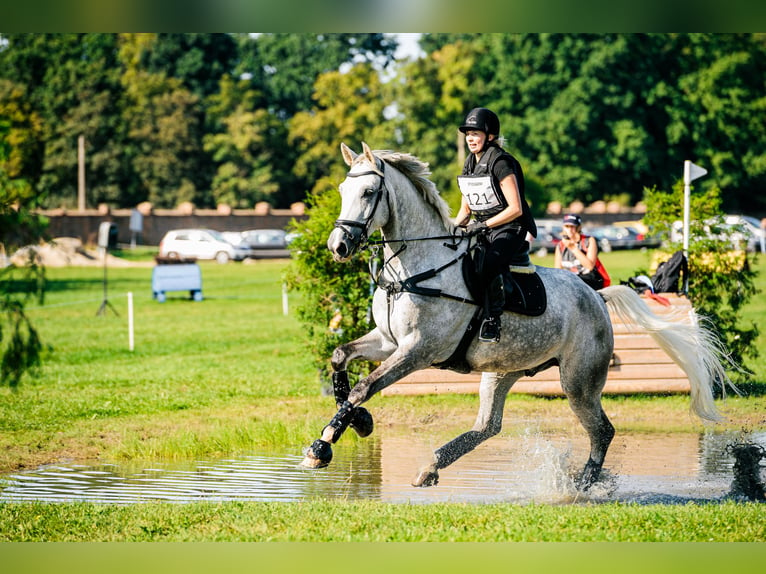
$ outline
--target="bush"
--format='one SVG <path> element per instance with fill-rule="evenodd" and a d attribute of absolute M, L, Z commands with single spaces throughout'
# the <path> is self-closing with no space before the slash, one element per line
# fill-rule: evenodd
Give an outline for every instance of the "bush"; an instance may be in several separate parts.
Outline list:
<path fill-rule="evenodd" d="M 340 195 L 337 190 L 329 189 L 313 193 L 308 199 L 308 219 L 291 224 L 291 231 L 299 234 L 290 245 L 292 261 L 285 275 L 285 281 L 290 289 L 298 292 L 302 297 L 297 309 L 298 318 L 306 327 L 307 343 L 319 372 L 324 391 L 329 386 L 330 360 L 333 351 L 337 346 L 353 340 L 368 332 L 374 327 L 369 311 L 371 300 L 369 264 L 372 255 L 368 249 L 357 254 L 350 261 L 342 264 L 334 261 L 326 243 L 341 207 Z M 353 361 L 349 367 L 349 372 L 364 376 L 370 372 L 372 365 L 363 361 Z"/>
<path fill-rule="evenodd" d="M 715 224 L 723 218 L 719 189 L 713 187 L 708 192 L 690 195 L 690 218 L 688 263 L 689 267 L 688 297 L 694 308 L 699 314 L 708 318 L 711 325 L 726 347 L 732 360 L 742 368 L 746 369 L 745 358 L 757 358 L 758 352 L 755 342 L 759 332 L 756 324 L 743 325 L 741 318 L 743 308 L 758 291 L 754 283 L 755 275 L 746 252 L 733 250 L 730 237 L 732 230 Z M 664 251 L 672 253 L 683 248 L 682 244 L 670 242 L 672 222 L 683 219 L 683 183 L 679 182 L 671 192 L 654 189 L 644 189 L 647 214 L 642 221 L 664 240 Z M 745 372 L 736 371 L 731 374 L 735 380 L 742 381 Z"/>

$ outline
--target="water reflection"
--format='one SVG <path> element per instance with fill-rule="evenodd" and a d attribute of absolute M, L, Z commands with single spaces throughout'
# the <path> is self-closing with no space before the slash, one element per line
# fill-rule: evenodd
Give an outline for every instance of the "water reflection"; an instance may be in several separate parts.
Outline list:
<path fill-rule="evenodd" d="M 0 479 L 0 501 L 84 501 L 125 504 L 152 501 L 188 502 L 205 501 L 295 501 L 320 498 L 377 500 L 400 503 L 458 502 L 477 503 L 500 502 L 562 504 L 581 502 L 631 501 L 641 503 L 677 503 L 718 500 L 727 496 L 731 487 L 733 458 L 726 446 L 742 439 L 740 433 L 668 434 L 618 434 L 608 455 L 604 479 L 585 497 L 574 488 L 571 475 L 587 458 L 587 441 L 538 431 L 512 430 L 493 439 L 442 471 L 439 486 L 420 490 L 409 485 L 417 470 L 428 458 L 432 451 L 454 435 L 435 437 L 383 429 L 378 435 L 362 441 L 342 441 L 335 449 L 335 459 L 329 468 L 309 471 L 298 466 L 303 453 L 267 453 L 213 461 L 200 461 L 189 465 L 159 464 L 146 468 L 132 468 L 126 465 L 55 465 L 28 472 L 15 473 Z M 747 436 L 750 441 L 766 447 L 766 431 Z"/>

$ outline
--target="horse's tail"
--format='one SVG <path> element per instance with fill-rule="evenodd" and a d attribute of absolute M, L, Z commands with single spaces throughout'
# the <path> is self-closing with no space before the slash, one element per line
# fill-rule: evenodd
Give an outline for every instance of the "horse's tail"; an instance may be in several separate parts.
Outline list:
<path fill-rule="evenodd" d="M 689 317 L 682 317 L 677 314 L 669 320 L 659 317 L 653 313 L 639 295 L 629 287 L 618 285 L 608 287 L 598 291 L 610 309 L 626 324 L 633 323 L 646 330 L 656 342 L 686 374 L 690 382 L 691 408 L 700 418 L 718 422 L 724 418 L 718 411 L 714 402 L 713 389 L 714 384 L 718 383 L 724 393 L 727 385 L 738 392 L 726 373 L 722 360 L 734 366 L 719 338 L 692 309 L 689 313 Z"/>

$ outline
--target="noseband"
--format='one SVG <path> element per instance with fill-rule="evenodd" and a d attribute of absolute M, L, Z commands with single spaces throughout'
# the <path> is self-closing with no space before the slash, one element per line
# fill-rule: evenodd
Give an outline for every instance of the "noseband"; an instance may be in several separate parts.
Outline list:
<path fill-rule="evenodd" d="M 380 169 L 375 169 L 357 173 L 349 173 L 346 177 L 359 177 L 369 175 L 376 175 L 380 177 L 380 182 L 376 191 L 375 201 L 372 209 L 365 221 L 361 222 L 353 220 L 337 219 L 334 224 L 334 227 L 339 228 L 343 233 L 344 239 L 351 240 L 355 240 L 352 228 L 360 229 L 359 243 L 364 244 L 367 242 L 370 225 L 375 214 L 385 189 L 384 168 L 386 164 L 380 160 Z"/>

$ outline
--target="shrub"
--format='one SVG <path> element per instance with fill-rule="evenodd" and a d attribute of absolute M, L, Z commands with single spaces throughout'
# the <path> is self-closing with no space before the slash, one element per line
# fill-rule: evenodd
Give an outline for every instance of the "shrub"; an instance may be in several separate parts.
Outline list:
<path fill-rule="evenodd" d="M 291 224 L 291 231 L 298 235 L 290 246 L 293 258 L 284 277 L 288 287 L 301 295 L 301 301 L 297 308 L 298 319 L 306 326 L 307 344 L 318 370 L 324 391 L 329 386 L 330 358 L 334 349 L 338 346 L 362 336 L 374 327 L 369 312 L 371 297 L 369 265 L 371 255 L 369 251 L 358 252 L 348 263 L 336 263 L 325 244 L 341 208 L 340 193 L 329 187 L 323 191 L 315 192 L 308 197 L 308 219 Z M 372 364 L 354 360 L 349 367 L 349 372 L 362 376 L 370 372 Z"/>
<path fill-rule="evenodd" d="M 697 312 L 709 319 L 711 325 L 726 347 L 735 363 L 746 370 L 745 357 L 756 358 L 759 352 L 754 342 L 760 333 L 754 322 L 743 326 L 741 318 L 742 308 L 758 291 L 754 283 L 756 273 L 751 267 L 747 252 L 734 250 L 731 240 L 732 229 L 721 225 L 723 216 L 719 189 L 713 188 L 708 191 L 690 195 L 690 219 L 688 260 L 689 266 L 688 298 Z M 643 220 L 653 233 L 657 233 L 664 241 L 664 251 L 672 253 L 683 248 L 681 243 L 670 241 L 673 221 L 683 220 L 683 183 L 679 182 L 670 193 L 654 188 L 644 190 L 647 213 Z M 731 375 L 738 380 L 743 380 L 744 372 L 735 372 Z"/>

